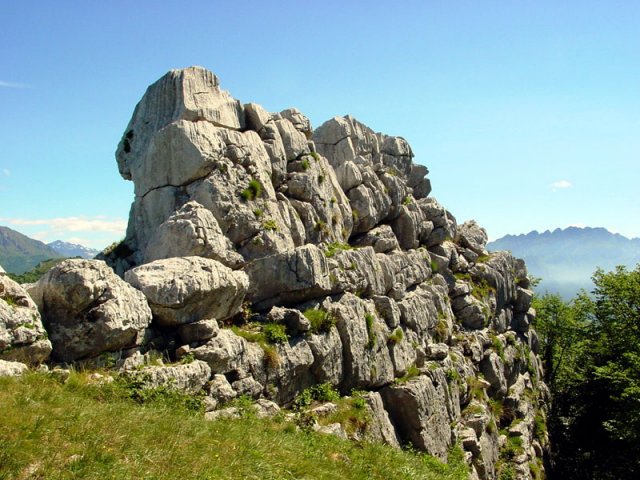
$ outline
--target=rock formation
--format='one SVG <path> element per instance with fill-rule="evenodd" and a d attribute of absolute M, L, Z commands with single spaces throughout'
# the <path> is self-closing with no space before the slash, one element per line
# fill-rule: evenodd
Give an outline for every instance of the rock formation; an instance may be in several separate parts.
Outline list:
<path fill-rule="evenodd" d="M 432 197 L 427 167 L 413 163 L 413 152 L 405 139 L 377 133 L 352 117 L 335 117 L 314 130 L 308 118 L 294 108 L 271 114 L 256 104 L 242 104 L 220 88 L 217 77 L 200 66 L 171 71 L 147 89 L 124 133 L 116 154 L 120 175 L 134 182 L 135 195 L 125 240 L 101 257 L 126 281 L 116 278 L 101 261 L 69 261 L 61 264 L 30 289 L 53 342 L 53 359 L 68 361 L 114 355 L 124 371 L 142 373 L 149 386 L 173 384 L 189 392 L 204 389 L 211 409 L 243 394 L 257 400 L 259 409 L 276 410 L 267 399 L 287 408 L 304 393 L 328 384 L 343 394 L 360 397 L 368 420 L 349 436 L 401 446 L 410 445 L 445 460 L 453 444 L 463 446 L 473 478 L 490 479 L 505 471 L 526 479 L 541 466 L 546 440 L 536 425 L 544 421 L 545 392 L 535 332 L 529 327 L 534 315 L 525 264 L 505 252 L 487 254 L 487 233 L 472 220 L 459 226 L 454 216 Z M 158 367 L 149 365 L 146 353 L 155 350 L 182 364 Z M 316 427 L 321 431 L 347 435 L 339 423 Z M 207 414 L 209 419 L 236 415 L 231 408 Z M 309 413 L 314 423 L 321 415 L 318 409 Z"/>

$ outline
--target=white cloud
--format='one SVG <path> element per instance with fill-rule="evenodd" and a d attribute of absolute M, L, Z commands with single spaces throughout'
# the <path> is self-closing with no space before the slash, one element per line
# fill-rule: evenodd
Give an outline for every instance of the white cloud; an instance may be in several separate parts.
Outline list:
<path fill-rule="evenodd" d="M 61 217 L 49 219 L 30 219 L 0 218 L 0 222 L 10 225 L 21 226 L 45 226 L 49 227 L 47 234 L 56 234 L 68 232 L 103 232 L 124 235 L 127 225 L 127 221 L 119 218 L 111 219 L 84 217 Z"/>
<path fill-rule="evenodd" d="M 3 168 L 2 171 L 3 175 L 9 177 L 11 175 L 11 171 L 9 169 L 5 168 Z"/>
<path fill-rule="evenodd" d="M 0 87 L 9 88 L 16 88 L 18 89 L 29 88 L 29 86 L 24 84 L 9 82 L 4 81 L 0 80 Z"/>
<path fill-rule="evenodd" d="M 550 185 L 550 189 L 551 187 L 552 191 L 556 191 L 560 189 L 566 189 L 571 187 L 572 186 L 571 182 L 570 182 L 566 180 L 558 180 L 560 181 L 556 181 L 551 184 Z"/>

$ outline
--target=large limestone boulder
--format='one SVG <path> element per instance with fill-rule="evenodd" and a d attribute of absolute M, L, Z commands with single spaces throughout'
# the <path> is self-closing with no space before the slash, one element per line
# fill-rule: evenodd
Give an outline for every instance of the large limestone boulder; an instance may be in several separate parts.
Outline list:
<path fill-rule="evenodd" d="M 234 315 L 239 311 L 248 287 L 248 277 L 242 272 L 231 270 L 215 260 L 198 257 L 177 257 L 155 261 L 129 270 L 125 275 L 125 280 L 145 295 L 158 322 L 164 326 L 176 326 L 211 318 L 222 320 Z"/>
<path fill-rule="evenodd" d="M 165 366 L 148 366 L 125 374 L 138 380 L 143 388 L 153 388 L 164 387 L 191 393 L 196 393 L 203 389 L 211 375 L 211 370 L 207 363 L 199 360 L 195 360 L 189 363 Z"/>
<path fill-rule="evenodd" d="M 51 353 L 52 347 L 42 323 L 40 314 L 36 305 L 24 289 L 18 284 L 5 275 L 0 274 L 0 359 L 32 364 L 36 364 L 46 361 Z"/>
<path fill-rule="evenodd" d="M 13 377 L 22 375 L 28 371 L 28 367 L 24 364 L 19 362 L 0 360 L 0 377 Z"/>
<path fill-rule="evenodd" d="M 73 259 L 62 262 L 54 267 L 29 289 L 30 294 L 38 306 L 53 346 L 52 358 L 63 361 L 71 361 L 83 358 L 96 356 L 103 352 L 117 351 L 137 346 L 142 343 L 145 330 L 151 321 L 151 311 L 143 294 L 120 279 L 103 261 Z"/>
<path fill-rule="evenodd" d="M 250 283 L 247 299 L 253 303 L 261 302 L 265 307 L 283 303 L 298 303 L 308 299 L 319 297 L 329 292 L 332 287 L 327 260 L 323 252 L 317 246 L 309 244 L 293 250 L 255 260 L 244 267 L 243 271 L 247 273 Z"/>
<path fill-rule="evenodd" d="M 242 256 L 235 252 L 233 245 L 229 239 L 223 234 L 217 221 L 211 212 L 195 201 L 186 203 L 157 228 L 147 246 L 144 256 L 144 264 L 160 259 L 184 256 L 197 256 L 214 259 L 232 268 L 241 264 L 244 260 Z"/>

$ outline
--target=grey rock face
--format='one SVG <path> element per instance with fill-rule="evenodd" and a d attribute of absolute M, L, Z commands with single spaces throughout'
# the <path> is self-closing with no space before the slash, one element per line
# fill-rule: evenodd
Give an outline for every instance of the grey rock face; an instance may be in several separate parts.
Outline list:
<path fill-rule="evenodd" d="M 243 257 L 236 252 L 231 241 L 223 235 L 217 221 L 211 212 L 195 201 L 191 201 L 185 204 L 158 227 L 148 244 L 144 256 L 144 264 L 155 260 L 181 256 L 198 256 L 216 260 L 229 267 L 235 267 L 244 262 Z"/>
<path fill-rule="evenodd" d="M 527 369 L 543 393 L 537 337 L 530 324 L 534 318 L 525 265 L 506 252 L 486 253 L 487 232 L 472 220 L 459 226 L 454 216 L 432 196 L 427 167 L 413 163 L 413 150 L 403 138 L 377 133 L 352 117 L 335 117 L 314 130 L 308 118 L 294 108 L 273 114 L 256 104 L 241 104 L 219 88 L 216 76 L 198 67 L 171 72 L 150 87 L 138 106 L 118 148 L 118 166 L 123 176 L 134 181 L 136 194 L 124 243 L 107 257 L 110 263 L 149 298 L 154 315 L 152 344 L 180 359 L 196 358 L 210 368 L 208 419 L 240 415 L 238 408 L 213 409 L 240 395 L 287 406 L 304 389 L 325 382 L 347 395 L 354 388 L 363 390 L 369 422 L 352 435 L 397 446 L 407 443 L 444 459 L 451 443 L 461 441 L 474 478 L 490 479 L 500 475 L 499 442 L 489 400 L 503 400 L 523 423 L 514 426 L 528 452 L 506 462 L 525 479 L 528 462 L 542 455 L 543 443 L 532 441 L 529 419 L 541 414 L 532 383 L 522 380 Z M 313 427 L 346 437 L 343 424 Z"/>
<path fill-rule="evenodd" d="M 268 257 L 257 259 L 245 266 L 243 270 L 249 278 L 250 286 L 247 297 L 250 302 L 267 305 L 298 303 L 310 298 L 315 298 L 329 292 L 332 286 L 329 277 L 329 271 L 326 257 L 320 249 L 313 245 L 306 245 L 297 249 Z"/>
<path fill-rule="evenodd" d="M 141 344 L 144 332 L 151 320 L 151 312 L 144 295 L 119 278 L 104 262 L 96 260 L 67 260 L 55 266 L 35 284 L 29 288 L 29 293 L 37 304 L 53 346 L 52 357 L 58 360 L 71 361 L 86 357 L 93 357 L 105 352 L 115 351 L 133 347 Z"/>
<path fill-rule="evenodd" d="M 383 402 L 403 441 L 411 441 L 414 446 L 444 460 L 451 442 L 450 420 L 446 407 L 445 393 L 446 385 L 437 385 L 427 376 L 420 376 L 404 384 L 389 386 L 381 391 Z"/>
<path fill-rule="evenodd" d="M 125 276 L 126 281 L 143 293 L 149 301 L 153 313 L 162 326 L 176 326 L 205 319 L 226 319 L 239 311 L 248 287 L 248 281 L 245 273 L 233 271 L 215 260 L 198 257 L 180 257 L 159 260 L 137 267 L 127 272 Z"/>
<path fill-rule="evenodd" d="M 52 347 L 42 323 L 40 314 L 36 305 L 24 289 L 18 284 L 5 275 L 0 275 L 0 360 L 14 361 L 33 364 L 37 364 L 47 360 L 51 351 Z"/>
<path fill-rule="evenodd" d="M 190 363 L 167 366 L 150 366 L 129 373 L 129 375 L 139 379 L 144 388 L 151 388 L 166 387 L 193 393 L 200 391 L 211 376 L 211 370 L 207 363 L 196 360 Z"/>
<path fill-rule="evenodd" d="M 0 359 L 0 377 L 10 377 L 19 376 L 27 372 L 28 372 L 28 366 L 20 362 L 8 361 Z"/>

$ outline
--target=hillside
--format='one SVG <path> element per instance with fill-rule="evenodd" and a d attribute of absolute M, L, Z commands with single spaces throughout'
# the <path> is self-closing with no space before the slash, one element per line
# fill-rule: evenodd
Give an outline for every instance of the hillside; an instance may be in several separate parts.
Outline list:
<path fill-rule="evenodd" d="M 39 262 L 45 260 L 64 257 L 54 249 L 40 241 L 28 237 L 7 227 L 0 226 L 0 265 L 8 272 L 17 274 L 21 274 L 30 270 L 37 266 Z"/>
<path fill-rule="evenodd" d="M 61 255 L 68 258 L 79 257 L 83 258 L 88 259 L 94 258 L 99 252 L 98 250 L 86 247 L 82 245 L 66 242 L 59 240 L 55 240 L 57 241 L 51 242 L 47 245 L 53 249 Z"/>
<path fill-rule="evenodd" d="M 573 297 L 581 289 L 590 290 L 593 285 L 590 279 L 595 269 L 599 267 L 608 271 L 619 265 L 634 267 L 640 260 L 640 238 L 629 239 L 619 234 L 614 234 L 603 228 L 589 228 L 568 227 L 540 233 L 536 231 L 519 235 L 507 235 L 486 245 L 489 251 L 509 250 L 517 257 L 523 258 L 526 262 L 530 273 L 534 276 L 543 278 L 536 290 L 542 292 L 547 291 L 561 294 L 566 299 Z"/>

